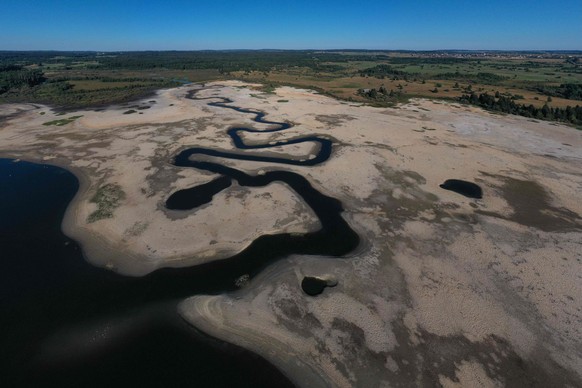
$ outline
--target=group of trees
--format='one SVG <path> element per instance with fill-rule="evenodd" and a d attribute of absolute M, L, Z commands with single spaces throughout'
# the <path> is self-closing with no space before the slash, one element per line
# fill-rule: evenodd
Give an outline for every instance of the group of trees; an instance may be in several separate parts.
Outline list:
<path fill-rule="evenodd" d="M 8 91 L 12 89 L 18 89 L 22 87 L 32 87 L 40 84 L 46 80 L 42 71 L 38 69 L 27 69 L 17 65 L 2 65 L 0 68 L 0 94 Z"/>
<path fill-rule="evenodd" d="M 508 79 L 508 77 L 502 76 L 492 73 L 485 72 L 473 73 L 462 73 L 457 71 L 455 72 L 443 73 L 430 76 L 430 79 L 441 80 L 453 80 L 464 81 L 472 83 L 480 83 L 493 85 Z M 417 73 L 413 73 L 395 69 L 389 65 L 382 64 L 359 71 L 360 76 L 366 77 L 367 76 L 381 79 L 388 78 L 395 80 L 423 79 L 427 77 L 426 75 L 422 75 Z"/>
<path fill-rule="evenodd" d="M 392 90 L 388 91 L 384 86 L 380 86 L 379 90 L 374 88 L 368 89 L 359 89 L 357 94 L 363 97 L 374 100 L 383 101 L 395 101 L 397 98 L 402 96 L 402 93 L 400 91 L 396 91 L 396 92 Z"/>
<path fill-rule="evenodd" d="M 468 94 L 470 95 L 465 94 L 460 97 L 461 102 L 479 106 L 489 110 L 519 115 L 538 119 L 560 121 L 575 124 L 582 124 L 582 107 L 578 105 L 574 107 L 568 106 L 565 108 L 551 107 L 546 104 L 540 108 L 531 105 L 520 104 L 516 103 L 514 99 L 501 95 L 497 97 L 484 93 L 478 95 L 475 93 Z"/>
<path fill-rule="evenodd" d="M 558 97 L 567 99 L 578 100 L 582 100 L 582 84 L 566 83 L 561 85 L 557 87 L 553 86 L 537 86 L 534 90 L 545 95 L 553 97 Z"/>

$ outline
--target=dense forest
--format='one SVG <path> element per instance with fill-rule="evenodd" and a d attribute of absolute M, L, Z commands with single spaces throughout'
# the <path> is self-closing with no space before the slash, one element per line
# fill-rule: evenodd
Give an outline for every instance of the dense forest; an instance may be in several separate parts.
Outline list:
<path fill-rule="evenodd" d="M 20 88 L 24 86 L 28 87 L 32 87 L 40 84 L 46 80 L 42 71 L 38 69 L 26 69 L 21 66 L 12 64 L 10 65 L 0 65 L 0 94 L 14 88 Z"/>
<path fill-rule="evenodd" d="M 562 84 L 558 87 L 552 86 L 539 86 L 533 89 L 545 95 L 553 97 L 559 97 L 567 99 L 578 100 L 582 100 L 582 84 Z"/>
<path fill-rule="evenodd" d="M 279 68 L 304 67 L 317 70 L 338 71 L 344 68 L 327 62 L 346 63 L 350 61 L 374 61 L 387 58 L 386 54 L 338 53 L 323 51 L 283 50 L 233 50 L 231 51 L 156 51 L 100 53 L 92 52 L 0 52 L 0 65 L 18 63 L 24 66 L 36 64 L 61 64 L 70 65 L 78 61 L 93 62 L 86 65 L 87 69 L 116 70 L 120 69 L 131 70 L 158 69 L 217 69 L 221 72 L 226 73 L 237 71 L 268 71 Z"/>

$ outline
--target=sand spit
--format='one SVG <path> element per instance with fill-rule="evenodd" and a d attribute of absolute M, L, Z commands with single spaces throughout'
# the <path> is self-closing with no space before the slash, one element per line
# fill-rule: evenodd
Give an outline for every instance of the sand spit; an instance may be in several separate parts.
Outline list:
<path fill-rule="evenodd" d="M 248 135 L 248 142 L 275 142 L 303 135 L 319 134 L 335 141 L 332 156 L 326 163 L 311 167 L 271 165 L 252 161 L 219 160 L 252 175 L 277 168 L 297 172 L 310 180 L 316 189 L 343 202 L 344 217 L 363 239 L 359 248 L 344 259 L 295 255 L 272 265 L 235 293 L 213 296 L 196 295 L 181 303 L 180 313 L 195 326 L 209 334 L 253 350 L 271 361 L 301 386 L 546 386 L 582 386 L 582 203 L 578 200 L 582 185 L 582 132 L 569 127 L 512 116 L 494 115 L 475 108 L 450 103 L 416 100 L 395 109 L 372 108 L 335 100 L 307 90 L 284 87 L 258 98 L 253 86 L 229 80 L 200 91 L 198 97 L 224 96 L 233 100 L 236 106 L 267 111 L 269 119 L 296 123 L 289 131 Z M 301 232 L 318 229 L 315 215 L 282 183 L 254 189 L 234 185 L 216 196 L 211 204 L 187 213 L 164 210 L 163 202 L 172 192 L 217 178 L 213 174 L 170 166 L 172 156 L 190 145 L 234 151 L 226 132 L 229 127 L 243 125 L 261 128 L 250 120 L 253 116 L 183 98 L 191 86 L 160 92 L 154 105 L 140 114 L 123 115 L 124 107 L 74 114 L 84 116 L 63 127 L 41 125 L 57 118 L 48 108 L 23 105 L 0 108 L 10 117 L 0 123 L 0 155 L 61 165 L 81 176 L 82 188 L 68 212 L 64 230 L 81 242 L 91 262 L 137 276 L 163 266 L 184 266 L 224 257 L 241 250 L 260 234 L 279 232 Z M 472 199 L 438 187 L 449 178 L 479 183 L 483 191 L 483 199 Z M 312 298 L 301 291 L 301 280 L 306 276 L 337 279 L 337 285 Z M 118 202 L 110 217 L 87 222 L 100 207 L 91 201 L 100 190 Z M 294 159 L 311 150 L 304 145 L 291 149 L 268 150 Z"/>

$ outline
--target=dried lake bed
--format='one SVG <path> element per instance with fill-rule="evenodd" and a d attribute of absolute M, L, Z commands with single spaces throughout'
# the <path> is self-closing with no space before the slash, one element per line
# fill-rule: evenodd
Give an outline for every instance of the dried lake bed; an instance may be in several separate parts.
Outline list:
<path fill-rule="evenodd" d="M 210 154 L 193 154 L 189 160 L 223 166 L 257 178 L 280 170 L 302 176 L 321 195 L 341 202 L 341 218 L 359 237 L 359 244 L 341 255 L 293 254 L 265 264 L 257 273 L 243 273 L 227 292 L 211 295 L 191 294 L 178 305 L 181 316 L 196 328 L 212 336 L 253 351 L 270 361 L 299 386 L 498 386 L 576 386 L 582 384 L 582 218 L 582 205 L 578 199 L 582 186 L 582 132 L 566 126 L 491 113 L 448 102 L 416 100 L 396 108 L 375 108 L 333 99 L 308 90 L 280 87 L 272 94 L 261 92 L 257 85 L 231 81 L 160 91 L 155 97 L 137 103 L 143 108 L 130 115 L 123 106 L 97 111 L 80 111 L 61 116 L 47 107 L 27 104 L 0 106 L 0 156 L 60 166 L 76 174 L 81 188 L 67 209 L 63 231 L 80 244 L 89 263 L 126 276 L 142 276 L 162 268 L 187 268 L 234 257 L 264 235 L 303 236 L 323 228 L 317 212 L 288 184 L 278 181 L 256 188 L 233 182 L 212 196 L 211 201 L 189 210 L 168 210 L 165 202 L 176 192 L 213 181 L 222 175 L 208 170 L 173 165 L 174 156 L 193 147 L 254 156 L 251 160 L 230 159 Z M 476 183 L 482 190 L 482 198 L 471 198 L 439 187 L 450 178 Z M 305 294 L 301 286 L 304 277 L 316 277 L 334 284 L 315 296 Z M 315 136 L 332 144 L 330 159 L 310 165 L 322 147 L 315 142 L 294 142 L 289 140 Z M 235 126 L 260 130 L 239 133 L 245 144 L 271 147 L 240 150 L 226 133 Z M 254 121 L 256 114 L 209 104 L 228 98 L 231 105 L 266 114 L 264 123 Z M 271 131 L 274 122 L 292 124 L 283 131 Z M 79 116 L 63 125 L 42 125 L 48 122 Z M 273 163 L 277 158 L 298 161 L 294 164 Z"/>

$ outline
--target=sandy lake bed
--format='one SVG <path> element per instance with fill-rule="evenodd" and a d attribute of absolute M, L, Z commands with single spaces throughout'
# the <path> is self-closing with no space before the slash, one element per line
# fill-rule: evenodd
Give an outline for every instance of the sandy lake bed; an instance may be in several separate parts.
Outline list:
<path fill-rule="evenodd" d="M 315 213 L 289 185 L 277 181 L 261 188 L 232 184 L 206 204 L 191 210 L 167 210 L 164 202 L 175 192 L 219 178 L 208 171 L 172 165 L 173 157 L 181 151 L 195 146 L 240 153 L 226 133 L 233 125 L 265 130 L 272 126 L 252 121 L 254 115 L 208 104 L 212 97 L 229 98 L 234 106 L 265 112 L 268 120 L 294 124 L 285 131 L 243 134 L 246 144 L 271 144 L 314 134 L 333 143 L 330 159 L 314 166 L 280 164 L 197 155 L 192 159 L 222 164 L 254 176 L 281 170 L 302 175 L 319 192 L 342 202 L 343 218 L 360 237 L 359 247 L 341 257 L 294 255 L 276 261 L 235 291 L 218 295 L 194 295 L 180 303 L 180 314 L 193 326 L 215 337 L 249 349 L 269 360 L 300 386 L 565 386 L 582 386 L 582 202 L 582 132 L 564 125 L 490 113 L 455 103 L 416 99 L 395 108 L 376 108 L 333 99 L 308 90 L 285 87 L 264 94 L 254 85 L 232 80 L 160 91 L 156 96 L 136 103 L 142 108 L 128 115 L 128 105 L 61 115 L 45 106 L 24 104 L 0 106 L 0 156 L 62 166 L 77 175 L 82 186 L 67 211 L 62 229 L 81 244 L 88 262 L 128 276 L 140 276 L 164 267 L 187 267 L 231 257 L 265 234 L 308 234 L 322 227 Z M 256 155 L 306 161 L 315 158 L 316 144 L 300 143 L 244 152 Z M 469 198 L 438 187 L 449 178 L 477 183 L 482 189 L 482 199 Z M 304 294 L 300 284 L 306 275 L 337 280 L 316 297 Z M 193 88 L 200 99 L 185 98 Z M 72 117 L 62 125 L 44 124 Z"/>

